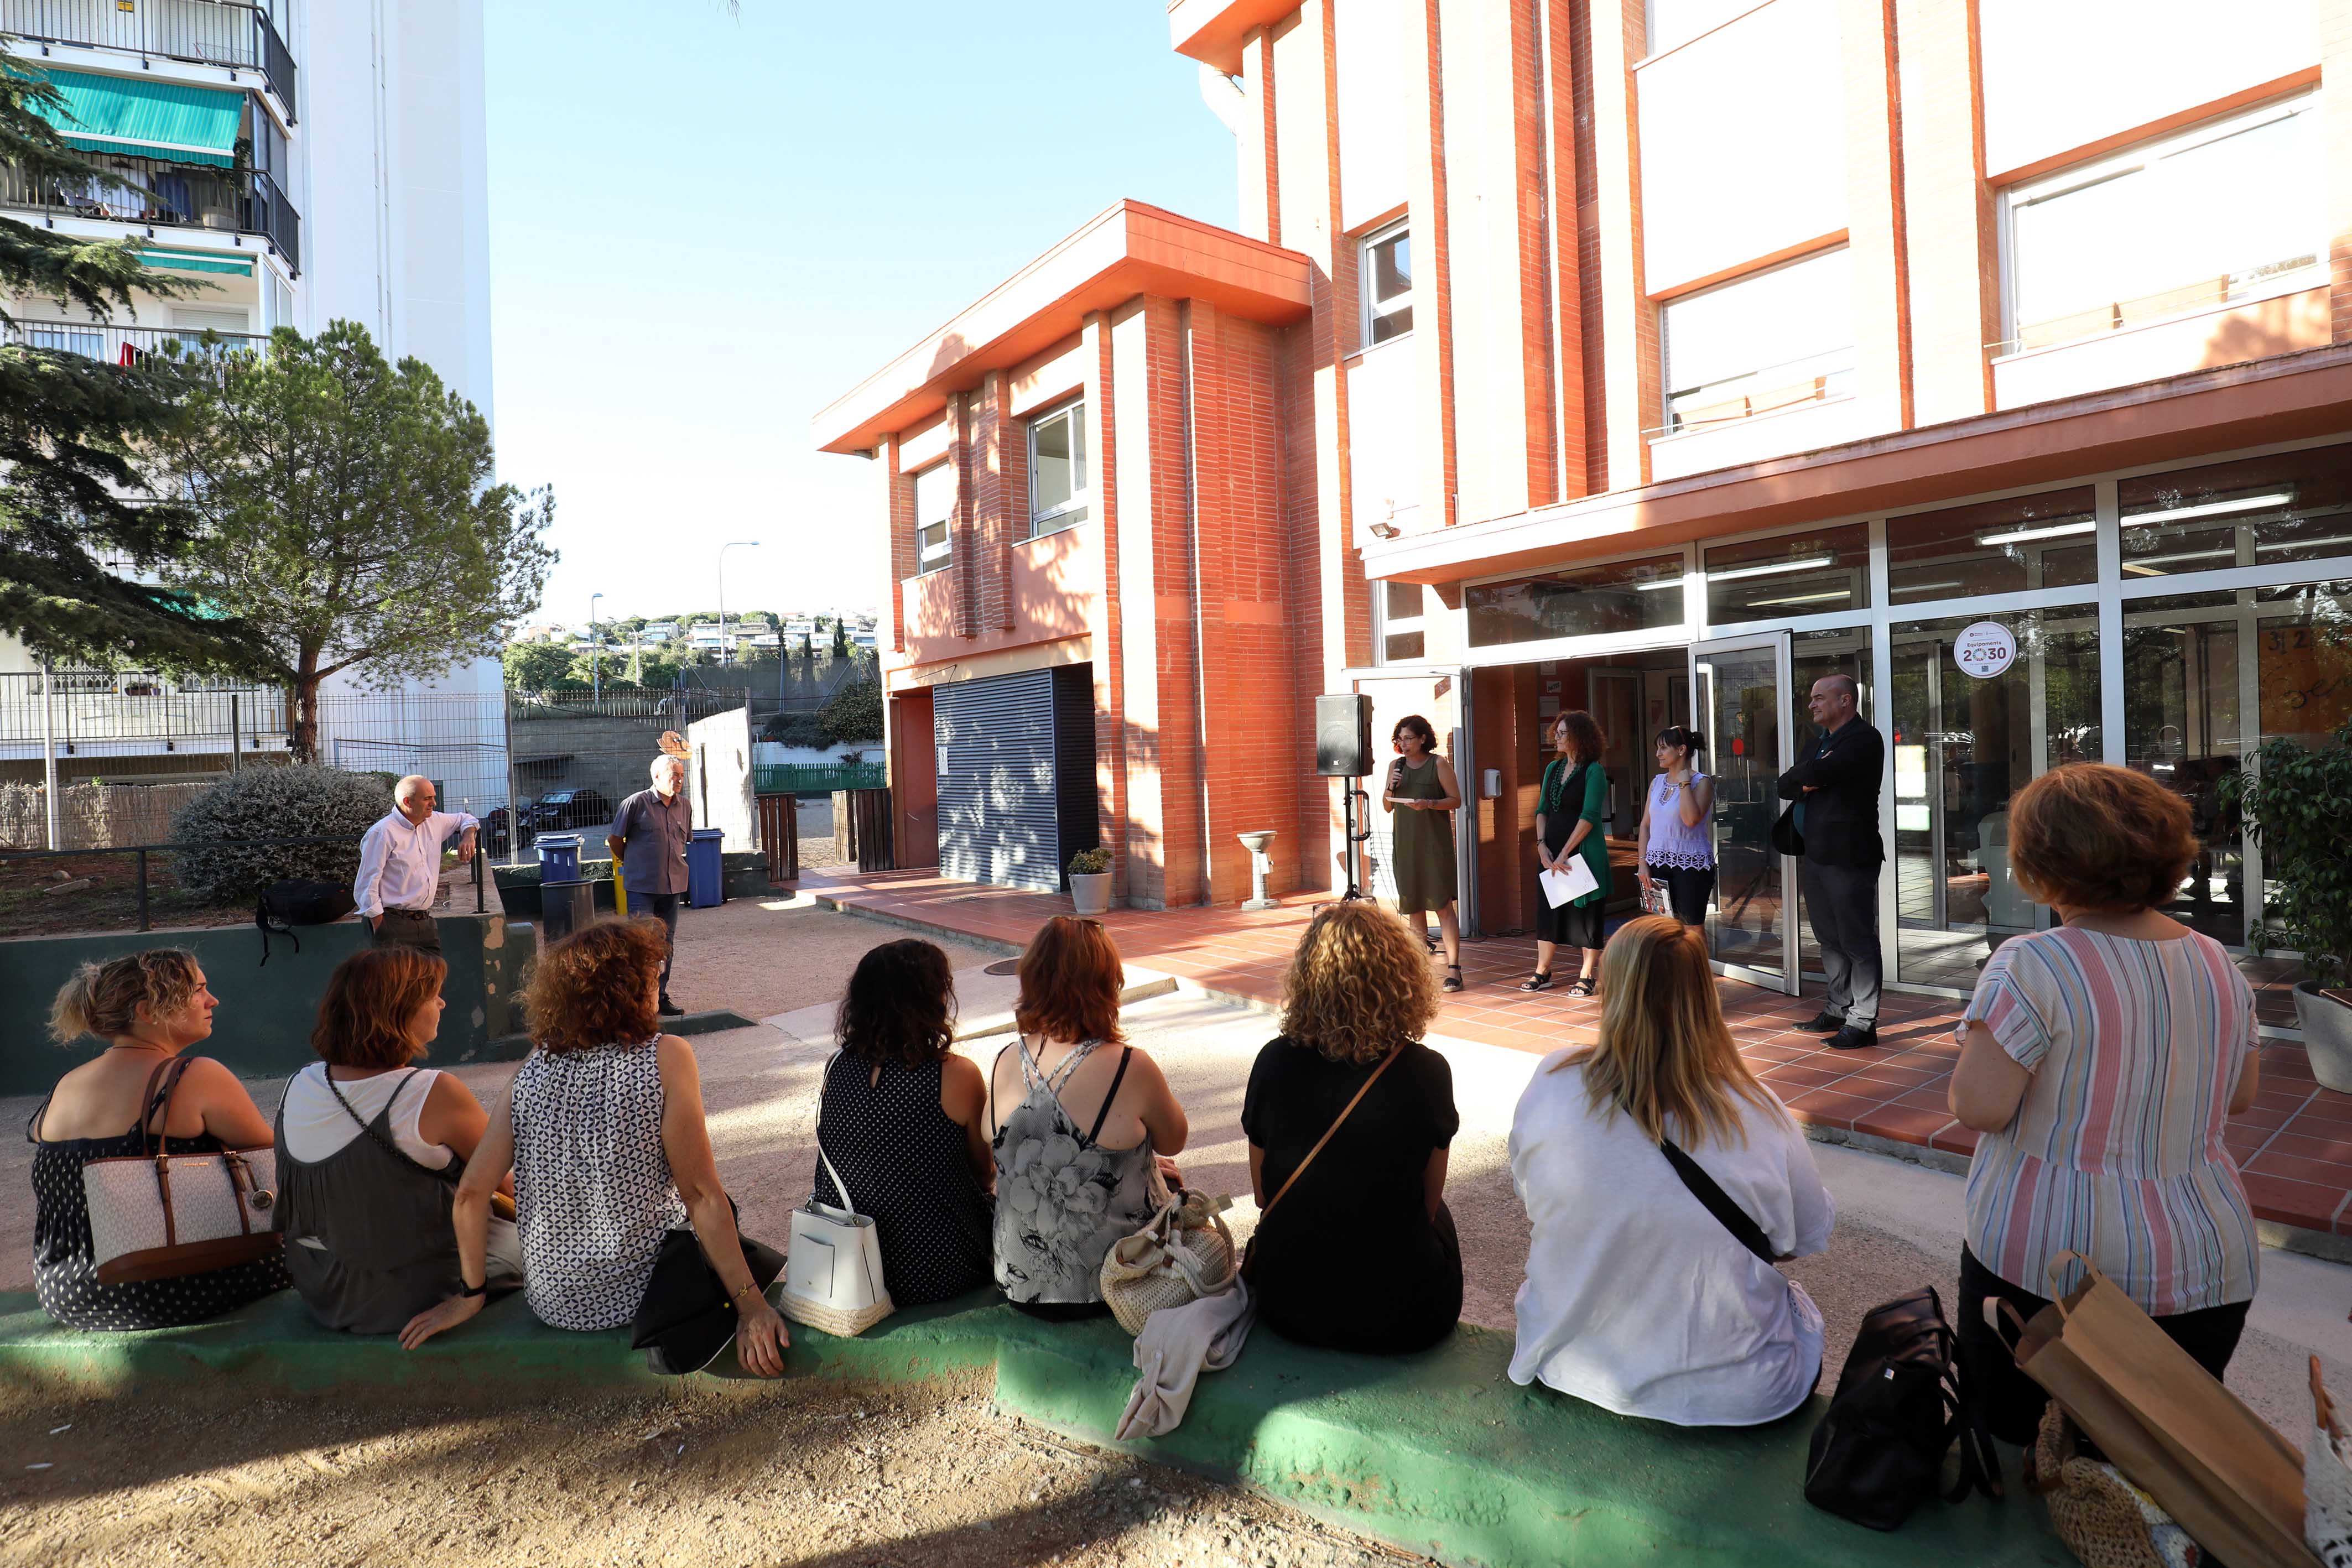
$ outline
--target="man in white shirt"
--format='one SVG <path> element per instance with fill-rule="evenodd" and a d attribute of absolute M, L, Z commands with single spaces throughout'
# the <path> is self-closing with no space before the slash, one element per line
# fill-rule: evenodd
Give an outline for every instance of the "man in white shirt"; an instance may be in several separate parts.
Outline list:
<path fill-rule="evenodd" d="M 472 814 L 438 811 L 436 788 L 430 779 L 410 775 L 394 787 L 394 810 L 371 827 L 362 841 L 360 864 L 353 889 L 358 915 L 370 925 L 375 946 L 409 946 L 437 954 L 442 950 L 433 908 L 439 883 L 442 847 L 450 834 L 463 830 L 457 851 L 461 862 L 471 861 L 479 823 Z"/>

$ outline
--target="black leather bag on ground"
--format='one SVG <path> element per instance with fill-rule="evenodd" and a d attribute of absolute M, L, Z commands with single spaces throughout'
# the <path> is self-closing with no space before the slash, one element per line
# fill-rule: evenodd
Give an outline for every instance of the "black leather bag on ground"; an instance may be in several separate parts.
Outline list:
<path fill-rule="evenodd" d="M 1958 1479 L 1945 1499 L 1957 1503 L 1977 1490 L 1995 1499 L 2001 1495 L 2000 1466 L 1980 1412 L 1962 1377 L 1954 1335 L 1933 1288 L 1924 1288 L 1874 1309 L 1864 1317 L 1825 1415 L 1812 1434 L 1803 1496 L 1815 1506 L 1871 1528 L 1890 1531 L 1899 1526 L 1916 1505 L 1940 1491 L 1944 1458 L 1957 1439 L 1960 1449 Z"/>
<path fill-rule="evenodd" d="M 299 937 L 293 935 L 296 926 L 330 924 L 352 912 L 357 904 L 349 886 L 307 879 L 285 879 L 272 884 L 257 897 L 255 922 L 262 936 L 263 955 L 261 962 L 265 966 L 269 956 L 269 938 L 272 934 L 288 935 L 299 953 Z"/>

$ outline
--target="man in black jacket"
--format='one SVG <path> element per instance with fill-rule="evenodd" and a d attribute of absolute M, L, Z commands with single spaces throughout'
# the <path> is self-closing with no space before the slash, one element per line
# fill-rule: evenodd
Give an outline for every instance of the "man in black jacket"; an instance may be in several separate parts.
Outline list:
<path fill-rule="evenodd" d="M 1791 768 L 1779 778 L 1778 794 L 1792 803 L 1793 824 L 1803 841 L 1802 891 L 1828 982 L 1824 1010 L 1803 1029 L 1829 1035 L 1833 1049 L 1853 1050 L 1874 1046 L 1882 978 L 1877 887 L 1884 852 L 1878 810 L 1885 748 L 1878 730 L 1858 717 L 1858 688 L 1853 677 L 1834 673 L 1815 682 L 1808 708 L 1819 732 Z"/>

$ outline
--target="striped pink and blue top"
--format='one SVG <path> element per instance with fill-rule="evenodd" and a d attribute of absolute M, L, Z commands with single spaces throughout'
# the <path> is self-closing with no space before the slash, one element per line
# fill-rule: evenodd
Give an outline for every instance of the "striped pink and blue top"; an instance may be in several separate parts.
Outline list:
<path fill-rule="evenodd" d="M 2048 1266 L 2063 1251 L 2084 1253 L 2150 1315 L 2165 1316 L 2252 1300 L 2258 1281 L 2259 1247 L 2249 1199 L 2223 1135 L 2229 1098 L 2256 1038 L 2252 993 L 2222 946 L 2200 933 L 2153 942 L 2063 927 L 2010 940 L 1988 962 L 1960 1025 L 1980 1020 L 2032 1079 L 2011 1124 L 1979 1139 L 1967 1186 L 1968 1246 L 2000 1278 L 2045 1297 L 2074 1287 L 2074 1270 L 2053 1282 Z"/>

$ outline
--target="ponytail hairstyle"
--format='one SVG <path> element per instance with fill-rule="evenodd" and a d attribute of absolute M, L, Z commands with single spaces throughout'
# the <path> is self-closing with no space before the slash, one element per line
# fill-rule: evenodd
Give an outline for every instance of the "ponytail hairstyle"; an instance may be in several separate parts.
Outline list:
<path fill-rule="evenodd" d="M 1656 734 L 1654 745 L 1683 748 L 1686 751 L 1688 762 L 1695 768 L 1706 747 L 1704 736 L 1695 729 L 1685 726 L 1670 725 Z"/>
<path fill-rule="evenodd" d="M 49 1031 L 57 1044 L 70 1045 L 88 1036 L 110 1041 L 131 1031 L 138 1022 L 138 1006 L 147 1004 L 151 1021 L 179 1013 L 198 988 L 201 973 L 193 953 L 175 947 L 157 947 L 100 962 L 84 962 L 56 995 L 50 1012 Z"/>

